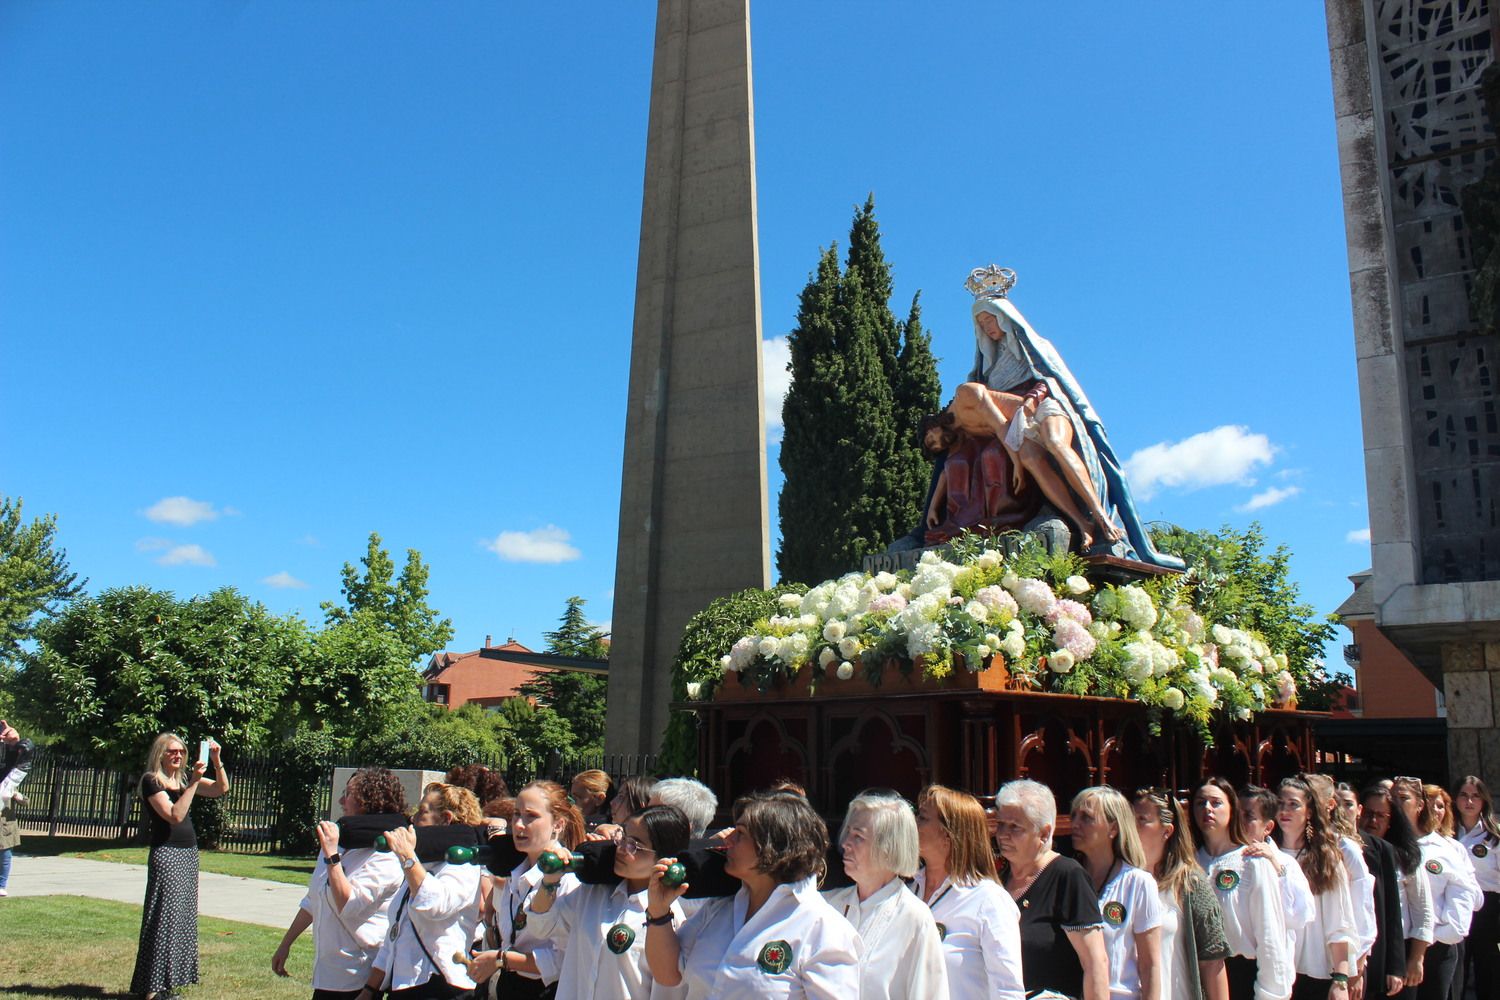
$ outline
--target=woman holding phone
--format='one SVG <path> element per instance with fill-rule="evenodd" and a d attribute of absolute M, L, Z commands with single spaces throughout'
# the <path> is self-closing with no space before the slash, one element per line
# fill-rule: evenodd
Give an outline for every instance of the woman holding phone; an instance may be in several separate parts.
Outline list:
<path fill-rule="evenodd" d="M 149 828 L 148 877 L 136 963 L 130 992 L 158 999 L 182 986 L 198 982 L 197 925 L 198 879 L 197 841 L 189 811 L 195 797 L 219 798 L 229 790 L 229 778 L 222 763 L 218 742 L 206 740 L 208 762 L 200 759 L 188 768 L 186 743 L 174 733 L 163 733 L 153 742 L 139 787 Z M 217 775 L 212 781 L 205 778 L 209 762 Z"/>

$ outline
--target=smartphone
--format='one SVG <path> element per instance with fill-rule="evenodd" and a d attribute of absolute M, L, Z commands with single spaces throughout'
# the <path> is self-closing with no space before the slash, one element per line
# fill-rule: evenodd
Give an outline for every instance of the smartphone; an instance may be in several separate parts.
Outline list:
<path fill-rule="evenodd" d="M 199 748 L 198 761 L 206 766 L 209 762 L 210 740 L 201 740 Z"/>

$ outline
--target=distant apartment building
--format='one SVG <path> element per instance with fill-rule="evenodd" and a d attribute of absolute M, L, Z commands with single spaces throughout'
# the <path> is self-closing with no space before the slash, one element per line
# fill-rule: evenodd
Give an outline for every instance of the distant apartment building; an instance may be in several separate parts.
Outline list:
<path fill-rule="evenodd" d="M 607 674 L 608 661 L 558 656 L 536 652 L 510 638 L 501 646 L 492 645 L 492 636 L 486 636 L 483 648 L 467 652 L 438 652 L 433 655 L 423 673 L 422 697 L 427 701 L 453 709 L 472 702 L 492 710 L 506 700 L 519 695 L 519 688 L 537 674 L 563 670 Z"/>
<path fill-rule="evenodd" d="M 1352 713 L 1366 719 L 1428 719 L 1444 717 L 1443 697 L 1430 680 L 1377 626 L 1371 583 L 1372 571 L 1366 570 L 1349 578 L 1356 590 L 1335 612 L 1352 635 L 1352 642 L 1345 647 L 1344 658 L 1356 677 L 1357 704 Z"/>

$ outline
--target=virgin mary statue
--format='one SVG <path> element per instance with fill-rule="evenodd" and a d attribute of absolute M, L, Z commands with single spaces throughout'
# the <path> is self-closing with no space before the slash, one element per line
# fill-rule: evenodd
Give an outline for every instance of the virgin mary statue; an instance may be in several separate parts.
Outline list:
<path fill-rule="evenodd" d="M 1029 472 L 1048 500 L 1078 527 L 1082 550 L 1112 554 L 1171 569 L 1182 569 L 1182 560 L 1156 550 L 1137 511 L 1119 461 L 1090 402 L 1053 345 L 1035 332 L 1006 294 L 1015 282 L 1015 272 L 993 266 L 973 270 L 965 286 L 974 294 L 975 362 L 967 382 L 958 389 L 950 407 L 958 427 L 970 433 L 996 436 L 1013 458 L 1018 481 L 1022 470 Z"/>

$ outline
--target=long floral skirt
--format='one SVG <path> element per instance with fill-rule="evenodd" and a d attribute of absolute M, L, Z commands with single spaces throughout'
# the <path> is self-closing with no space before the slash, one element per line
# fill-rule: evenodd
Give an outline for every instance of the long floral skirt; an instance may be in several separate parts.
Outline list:
<path fill-rule="evenodd" d="M 161 845 L 151 849 L 148 861 L 148 878 L 137 957 L 130 992 L 137 994 L 161 992 L 198 982 L 198 854 L 196 848 Z"/>

